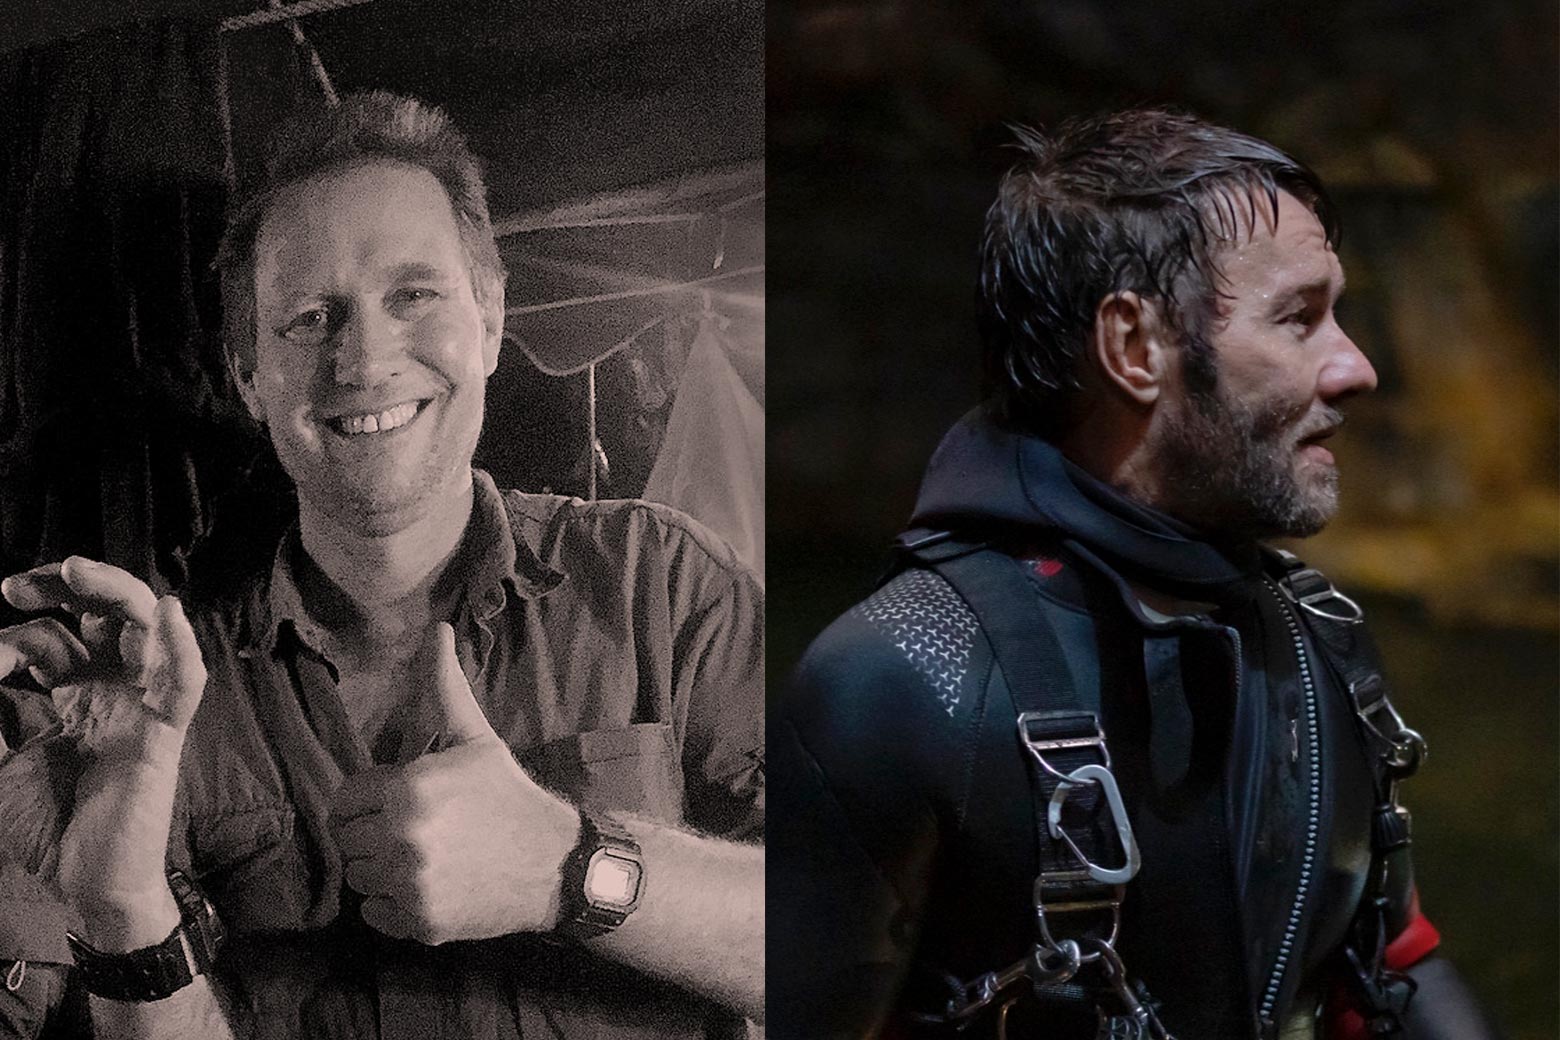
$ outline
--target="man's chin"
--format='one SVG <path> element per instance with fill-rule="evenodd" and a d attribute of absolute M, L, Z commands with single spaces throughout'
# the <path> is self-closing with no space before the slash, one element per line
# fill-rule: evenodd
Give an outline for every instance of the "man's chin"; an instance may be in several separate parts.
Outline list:
<path fill-rule="evenodd" d="M 1280 508 L 1263 518 L 1266 529 L 1258 536 L 1265 538 L 1308 538 L 1321 532 L 1336 516 L 1338 509 L 1338 495 L 1335 478 L 1325 486 L 1312 488 L 1296 494 Z"/>
<path fill-rule="evenodd" d="M 458 499 L 452 487 L 435 486 L 433 482 L 408 483 L 379 481 L 373 482 L 344 480 L 333 481 L 297 482 L 300 507 L 329 518 L 333 525 L 362 537 L 386 537 L 407 529 Z"/>

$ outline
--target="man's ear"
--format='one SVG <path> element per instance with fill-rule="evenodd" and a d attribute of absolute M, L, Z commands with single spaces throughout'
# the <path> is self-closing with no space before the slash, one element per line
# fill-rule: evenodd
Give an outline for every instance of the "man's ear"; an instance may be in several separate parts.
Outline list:
<path fill-rule="evenodd" d="M 489 305 L 483 309 L 483 342 L 482 347 L 485 375 L 491 377 L 496 370 L 499 354 L 502 344 L 505 317 L 504 302 L 504 286 L 501 279 L 496 290 L 496 300 L 490 300 Z"/>
<path fill-rule="evenodd" d="M 228 352 L 228 367 L 235 384 L 248 412 L 255 421 L 264 423 L 263 407 L 255 385 L 255 374 L 253 362 L 246 362 L 235 353 Z"/>
<path fill-rule="evenodd" d="M 1105 297 L 1097 308 L 1091 344 L 1094 360 L 1106 387 L 1118 390 L 1140 405 L 1150 405 L 1158 399 L 1172 370 L 1171 339 L 1156 302 L 1131 291 L 1121 291 Z"/>
<path fill-rule="evenodd" d="M 493 325 L 484 324 L 483 341 L 482 349 L 485 375 L 490 378 L 496 370 L 499 354 L 502 344 L 502 336 L 503 324 L 501 315 L 499 320 Z"/>

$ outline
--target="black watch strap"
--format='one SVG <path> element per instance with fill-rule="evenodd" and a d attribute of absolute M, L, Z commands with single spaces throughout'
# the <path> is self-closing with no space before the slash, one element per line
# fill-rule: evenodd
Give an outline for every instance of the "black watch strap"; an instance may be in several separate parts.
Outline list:
<path fill-rule="evenodd" d="M 172 869 L 167 873 L 170 889 L 180 910 L 181 922 L 162 942 L 132 951 L 111 954 L 96 949 L 79 936 L 68 932 L 66 939 L 86 990 L 96 996 L 123 1001 L 146 1002 L 162 1000 L 190 984 L 196 974 L 209 972 L 225 938 L 225 931 L 213 907 L 183 873 Z"/>
<path fill-rule="evenodd" d="M 638 906 L 644 889 L 644 866 L 640 848 L 628 830 L 610 816 L 595 814 L 582 809 L 579 839 L 563 866 L 561 915 L 557 931 L 573 938 L 591 938 L 619 927 Z"/>

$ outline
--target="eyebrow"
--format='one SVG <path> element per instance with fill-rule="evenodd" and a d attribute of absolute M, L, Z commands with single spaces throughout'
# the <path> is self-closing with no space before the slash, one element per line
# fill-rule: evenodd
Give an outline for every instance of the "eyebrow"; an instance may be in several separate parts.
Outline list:
<path fill-rule="evenodd" d="M 1335 287 L 1331 277 L 1323 276 L 1286 289 L 1275 296 L 1271 308 L 1275 314 L 1297 302 L 1309 302 L 1311 298 L 1328 294 Z M 1340 278 L 1336 284 L 1337 293 L 1333 300 L 1342 296 L 1346 288 L 1346 278 Z"/>
<path fill-rule="evenodd" d="M 394 281 L 443 281 L 448 277 L 447 273 L 439 267 L 423 262 L 405 262 L 396 265 L 389 270 L 389 276 Z"/>

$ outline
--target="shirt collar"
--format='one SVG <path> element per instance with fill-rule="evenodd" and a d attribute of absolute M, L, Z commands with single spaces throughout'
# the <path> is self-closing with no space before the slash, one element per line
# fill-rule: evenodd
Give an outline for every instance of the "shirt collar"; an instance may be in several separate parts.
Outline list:
<path fill-rule="evenodd" d="M 453 566 L 459 570 L 465 608 L 479 621 L 487 621 L 503 609 L 507 601 L 506 589 L 519 599 L 533 599 L 546 595 L 564 581 L 565 575 L 546 564 L 535 547 L 515 534 L 507 506 L 490 475 L 479 469 L 473 469 L 473 513 Z M 267 585 L 260 592 L 249 649 L 275 652 L 287 632 L 313 652 L 323 657 L 329 640 L 325 632 L 309 616 L 295 577 L 293 561 L 302 550 L 296 519 L 276 546 Z"/>

